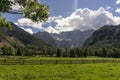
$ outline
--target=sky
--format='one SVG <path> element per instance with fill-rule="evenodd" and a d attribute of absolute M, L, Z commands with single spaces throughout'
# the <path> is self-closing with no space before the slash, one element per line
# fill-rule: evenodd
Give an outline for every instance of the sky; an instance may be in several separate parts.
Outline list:
<path fill-rule="evenodd" d="M 90 29 L 94 29 L 96 30 L 103 26 L 104 25 L 116 25 L 120 24 L 120 0 L 38 0 L 42 3 L 49 6 L 50 8 L 50 15 L 47 21 L 46 22 L 42 22 L 36 23 L 31 21 L 31 20 L 25 18 L 24 19 L 22 15 L 4 14 L 3 15 L 7 20 L 13 22 L 21 28 L 28 32 L 32 34 L 37 32 L 40 31 L 46 31 L 50 33 L 59 33 L 69 31 L 78 30 L 85 31 Z M 15 9 L 18 9 L 19 7 L 17 5 L 12 7 Z"/>

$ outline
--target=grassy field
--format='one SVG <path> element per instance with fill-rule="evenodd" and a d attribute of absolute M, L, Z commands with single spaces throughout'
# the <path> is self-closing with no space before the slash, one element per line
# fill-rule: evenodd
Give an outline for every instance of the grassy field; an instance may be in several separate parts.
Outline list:
<path fill-rule="evenodd" d="M 30 57 L 29 55 L 29 57 L 25 56 L 1 56 L 0 59 L 0 65 L 9 65 L 7 64 L 12 65 L 14 64 L 15 65 L 21 64 L 24 65 L 22 64 L 27 65 L 25 64 L 29 65 L 27 64 L 31 65 L 29 64 L 33 65 L 48 64 L 81 64 L 96 63 L 120 63 L 120 59 L 118 58 L 106 58 L 94 57 L 80 58 L 67 58 L 59 57 L 61 58 L 53 57 L 48 57 L 34 56 Z"/>
<path fill-rule="evenodd" d="M 0 56 L 0 60 L 5 60 L 3 59 L 12 60 L 23 60 L 21 59 L 28 60 L 75 60 L 88 59 L 120 59 L 118 58 L 103 58 L 94 56 L 90 56 L 86 58 L 71 58 L 67 57 L 69 58 L 59 57 L 61 58 L 57 57 L 48 57 L 34 56 Z"/>
<path fill-rule="evenodd" d="M 0 65 L 0 80 L 120 80 L 120 64 L 118 63 L 97 63 L 95 64 L 71 64 L 73 65 L 67 64 L 60 64 L 54 65 L 56 64 L 52 65 L 54 64 L 48 65 Z"/>
<path fill-rule="evenodd" d="M 48 57 L 34 56 L 2 56 L 1 55 L 0 60 L 8 59 L 9 60 L 18 60 L 22 59 L 27 60 L 80 60 L 82 58 L 67 58 L 59 57 L 61 58 L 53 57 Z M 91 57 L 90 56 L 90 58 L 91 58 Z"/>

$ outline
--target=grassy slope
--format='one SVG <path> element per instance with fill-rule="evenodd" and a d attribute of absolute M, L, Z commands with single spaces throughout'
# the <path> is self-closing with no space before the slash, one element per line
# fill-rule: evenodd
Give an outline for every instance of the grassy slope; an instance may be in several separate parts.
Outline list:
<path fill-rule="evenodd" d="M 10 66 L 6 65 L 0 65 L 0 80 L 119 80 L 120 78 L 120 64 L 116 63 L 107 63 L 103 64 L 104 63 L 100 64 L 75 64 L 71 65 L 67 64 L 63 65 L 64 64 L 54 65 L 8 65 Z"/>

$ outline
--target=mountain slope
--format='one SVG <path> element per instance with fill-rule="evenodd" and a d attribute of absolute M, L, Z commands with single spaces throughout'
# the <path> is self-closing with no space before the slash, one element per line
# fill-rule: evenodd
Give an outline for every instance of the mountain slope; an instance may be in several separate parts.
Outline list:
<path fill-rule="evenodd" d="M 38 46 L 42 48 L 42 47 L 47 46 L 47 44 L 41 40 L 34 36 L 21 29 L 16 26 L 17 25 L 12 24 L 13 28 L 14 29 L 9 32 L 13 35 L 11 36 L 13 36 L 18 39 L 25 45 L 31 45 Z"/>
<path fill-rule="evenodd" d="M 12 26 L 12 30 L 10 30 L 6 28 L 1 29 L 0 32 L 0 40 L 1 42 L 0 43 L 2 47 L 2 44 L 6 44 L 13 47 L 18 46 L 26 46 L 31 45 L 32 46 L 36 46 L 40 48 L 42 48 L 49 45 L 46 44 L 46 43 L 32 35 L 23 30 L 19 28 L 17 27 L 19 26 L 14 25 L 16 24 L 11 23 Z"/>
<path fill-rule="evenodd" d="M 105 26 L 104 26 L 98 30 L 94 32 L 92 36 L 84 43 L 84 47 L 101 47 L 116 48 L 120 48 L 120 25 L 116 26 L 111 25 L 107 25 Z"/>
<path fill-rule="evenodd" d="M 47 43 L 51 45 L 54 45 L 55 47 L 55 41 L 52 37 L 48 32 L 38 32 L 33 35 L 35 36 Z"/>

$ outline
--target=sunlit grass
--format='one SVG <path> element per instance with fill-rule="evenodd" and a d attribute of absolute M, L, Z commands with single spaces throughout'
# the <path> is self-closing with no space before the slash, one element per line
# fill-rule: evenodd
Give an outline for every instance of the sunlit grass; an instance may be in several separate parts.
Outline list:
<path fill-rule="evenodd" d="M 100 64 L 96 63 L 98 64 L 71 64 L 73 65 L 67 64 L 59 64 L 55 65 L 57 64 L 45 65 L 0 65 L 0 80 L 119 80 L 120 78 L 120 66 L 119 68 L 120 64 L 118 63 L 98 63 Z"/>

